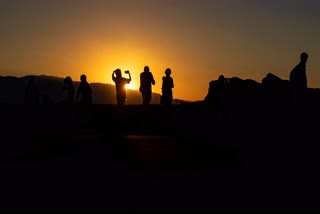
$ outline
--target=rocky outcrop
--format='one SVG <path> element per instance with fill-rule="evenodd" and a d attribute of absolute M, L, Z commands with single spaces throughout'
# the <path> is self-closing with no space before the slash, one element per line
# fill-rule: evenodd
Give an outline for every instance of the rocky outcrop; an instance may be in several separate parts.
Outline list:
<path fill-rule="evenodd" d="M 234 105 L 233 104 L 239 105 L 260 103 L 264 105 L 272 104 L 286 104 L 290 103 L 290 83 L 288 80 L 284 80 L 271 73 L 268 73 L 265 78 L 263 78 L 261 83 L 249 79 L 245 80 L 236 77 L 230 78 L 225 78 L 224 84 L 223 99 L 224 104 Z M 217 100 L 221 100 L 219 93 L 217 91 L 218 80 L 214 80 L 209 83 L 208 93 L 205 98 L 204 101 L 209 104 L 217 104 Z M 314 89 L 308 88 L 305 101 L 308 103 L 318 103 L 320 100 L 320 89 Z"/>
<path fill-rule="evenodd" d="M 265 101 L 268 102 L 286 103 L 289 102 L 289 98 L 290 94 L 289 88 L 290 84 L 288 80 L 283 80 L 275 75 L 271 73 L 268 73 L 266 77 L 262 79 L 262 85 L 263 93 L 262 95 Z"/>
<path fill-rule="evenodd" d="M 225 78 L 225 80 L 223 88 L 223 100 L 224 104 L 231 104 L 247 102 L 255 102 L 260 99 L 261 89 L 261 84 L 253 80 L 247 79 L 245 80 L 235 77 L 231 78 Z M 218 80 L 214 80 L 209 83 L 209 87 L 207 96 L 205 98 L 205 102 L 211 104 L 217 104 L 217 99 L 220 95 L 217 91 Z"/>

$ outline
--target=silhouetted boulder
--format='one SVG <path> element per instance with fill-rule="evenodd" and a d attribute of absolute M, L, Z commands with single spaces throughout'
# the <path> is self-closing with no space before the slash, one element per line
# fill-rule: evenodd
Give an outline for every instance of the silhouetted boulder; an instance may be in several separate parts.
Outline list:
<path fill-rule="evenodd" d="M 309 105 L 314 105 L 314 107 L 316 107 L 320 106 L 320 89 L 318 88 L 307 88 L 306 95 L 307 93 L 307 101 Z"/>
<path fill-rule="evenodd" d="M 273 89 L 274 88 L 285 88 L 289 87 L 289 81 L 287 80 L 283 80 L 275 75 L 271 73 L 268 73 L 266 77 L 262 79 L 262 86 L 265 88 Z"/>
<path fill-rule="evenodd" d="M 239 104 L 252 103 L 259 102 L 261 93 L 261 84 L 253 80 L 248 79 L 244 80 L 237 77 L 233 77 L 231 78 L 225 78 L 224 85 L 223 96 L 224 104 L 231 106 L 231 105 L 235 104 Z M 211 105 L 215 105 L 217 102 L 217 97 L 219 96 L 219 92 L 217 92 L 218 80 L 214 80 L 209 83 L 209 88 L 207 96 L 205 98 L 205 102 Z"/>
<path fill-rule="evenodd" d="M 268 73 L 267 75 L 262 81 L 263 96 L 266 102 L 275 102 L 279 103 L 279 102 L 283 103 L 287 103 L 289 98 L 289 84 L 290 84 L 288 80 L 283 80 L 275 75 L 271 73 Z"/>

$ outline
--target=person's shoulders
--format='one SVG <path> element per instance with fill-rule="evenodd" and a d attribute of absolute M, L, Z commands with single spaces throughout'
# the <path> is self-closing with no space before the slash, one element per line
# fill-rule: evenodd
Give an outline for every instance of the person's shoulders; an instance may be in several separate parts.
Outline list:
<path fill-rule="evenodd" d="M 299 64 L 295 66 L 291 71 L 291 73 L 293 73 L 297 71 L 298 69 L 299 71 Z"/>
<path fill-rule="evenodd" d="M 305 69 L 305 65 L 304 65 L 300 63 L 299 64 L 295 66 L 294 70 L 304 70 Z"/>

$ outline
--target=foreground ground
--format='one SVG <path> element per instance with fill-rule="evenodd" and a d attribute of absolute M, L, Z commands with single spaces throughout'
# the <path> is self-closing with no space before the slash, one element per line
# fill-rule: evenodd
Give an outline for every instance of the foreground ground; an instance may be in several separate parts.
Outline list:
<path fill-rule="evenodd" d="M 2 112 L 7 112 L 2 116 L 1 169 L 1 208 L 25 211 L 29 209 L 65 209 L 110 210 L 124 212 L 132 210 L 147 211 L 190 210 L 195 212 L 213 210 L 238 212 L 239 211 L 267 212 L 293 210 L 313 211 L 319 208 L 319 180 L 318 171 L 319 161 L 318 130 L 320 118 L 315 105 L 307 111 L 287 106 L 276 107 L 229 110 L 225 115 L 199 105 L 182 105 L 167 109 L 162 106 L 127 106 L 123 107 L 99 105 L 94 106 L 90 117 L 82 116 L 80 108 L 66 108 L 62 106 L 46 106 L 31 107 L 21 106 L 2 106 Z"/>

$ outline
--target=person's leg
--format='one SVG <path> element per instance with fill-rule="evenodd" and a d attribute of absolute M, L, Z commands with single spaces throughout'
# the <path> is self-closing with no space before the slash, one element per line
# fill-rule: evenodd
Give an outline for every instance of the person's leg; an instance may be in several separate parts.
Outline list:
<path fill-rule="evenodd" d="M 120 98 L 117 98 L 117 105 L 121 105 L 122 102 Z"/>
<path fill-rule="evenodd" d="M 122 105 L 121 106 L 125 105 L 125 99 L 121 98 L 123 99 L 119 99 L 118 104 L 118 105 Z"/>
<path fill-rule="evenodd" d="M 168 102 L 170 106 L 171 105 L 172 105 L 173 100 L 173 96 L 171 92 L 170 94 Z"/>
<path fill-rule="evenodd" d="M 146 103 L 149 104 L 150 104 L 152 96 L 150 95 L 152 94 L 148 94 L 147 96 L 147 100 Z"/>

